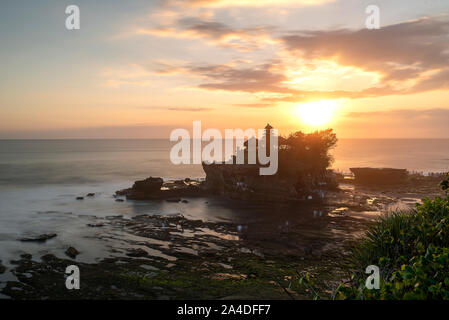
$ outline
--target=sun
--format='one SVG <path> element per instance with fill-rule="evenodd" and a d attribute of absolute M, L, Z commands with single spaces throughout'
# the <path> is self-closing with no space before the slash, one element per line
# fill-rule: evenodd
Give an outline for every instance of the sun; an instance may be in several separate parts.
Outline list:
<path fill-rule="evenodd" d="M 326 124 L 330 122 L 334 114 L 334 110 L 338 107 L 338 101 L 334 100 L 320 100 L 304 103 L 299 103 L 296 109 L 296 113 L 301 119 L 305 123 L 312 126 L 321 126 Z"/>

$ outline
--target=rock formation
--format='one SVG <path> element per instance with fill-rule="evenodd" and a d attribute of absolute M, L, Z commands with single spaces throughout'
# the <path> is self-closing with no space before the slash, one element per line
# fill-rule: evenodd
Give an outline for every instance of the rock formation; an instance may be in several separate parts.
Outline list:
<path fill-rule="evenodd" d="M 350 168 L 350 171 L 354 174 L 355 178 L 355 182 L 363 184 L 393 184 L 402 183 L 406 181 L 408 174 L 406 169 L 380 168 Z"/>

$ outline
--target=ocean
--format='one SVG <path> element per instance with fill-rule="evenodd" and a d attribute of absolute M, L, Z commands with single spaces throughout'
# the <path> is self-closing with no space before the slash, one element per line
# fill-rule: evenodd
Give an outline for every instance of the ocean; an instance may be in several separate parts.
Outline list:
<path fill-rule="evenodd" d="M 201 165 L 174 165 L 169 161 L 170 143 L 166 140 L 0 140 L 0 187 L 9 189 L 15 186 L 34 186 L 38 187 L 56 185 L 96 185 L 130 183 L 134 180 L 150 176 L 160 176 L 166 178 L 205 177 Z M 427 172 L 449 171 L 449 139 L 340 139 L 337 146 L 332 152 L 335 159 L 333 168 L 340 171 L 349 172 L 349 167 L 384 167 L 405 168 L 412 171 Z"/>
<path fill-rule="evenodd" d="M 67 246 L 75 246 L 81 253 L 82 261 L 94 262 L 110 254 L 108 248 L 120 246 L 120 242 L 110 240 L 107 229 L 85 227 L 97 217 L 120 215 L 127 217 L 142 214 L 171 214 L 180 213 L 187 217 L 206 220 L 236 220 L 248 214 L 248 210 L 227 207 L 218 203 L 210 203 L 200 199 L 181 205 L 162 201 L 148 202 L 127 201 L 122 203 L 116 202 L 112 196 L 116 190 L 128 187 L 136 180 L 152 176 L 159 176 L 167 179 L 205 177 L 201 165 L 174 165 L 169 161 L 170 143 L 165 140 L 0 140 L 0 259 L 5 265 L 23 253 L 32 253 L 39 256 L 50 252 L 62 257 Z M 403 140 L 385 139 L 379 140 L 341 139 L 333 153 L 335 160 L 333 168 L 347 173 L 350 167 L 364 166 L 406 168 L 411 171 L 428 172 L 449 171 L 449 140 Z M 58 237 L 44 244 L 18 242 L 20 237 L 56 232 Z M 77 201 L 76 197 L 92 193 L 96 193 L 95 197 Z M 99 241 L 101 236 L 108 241 Z"/>

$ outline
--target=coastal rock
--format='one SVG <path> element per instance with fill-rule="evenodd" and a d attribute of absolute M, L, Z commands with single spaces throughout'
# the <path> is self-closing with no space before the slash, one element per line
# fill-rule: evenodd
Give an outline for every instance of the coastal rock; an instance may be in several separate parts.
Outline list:
<path fill-rule="evenodd" d="M 28 237 L 19 239 L 20 241 L 25 242 L 44 242 L 48 240 L 56 237 L 57 235 L 58 234 L 51 233 L 49 234 L 42 234 L 36 237 Z"/>
<path fill-rule="evenodd" d="M 95 193 L 89 193 L 85 196 L 90 197 L 94 197 L 95 195 Z"/>
<path fill-rule="evenodd" d="M 350 171 L 354 174 L 356 183 L 377 185 L 380 184 L 382 185 L 387 184 L 397 184 L 405 182 L 407 178 L 408 174 L 407 169 L 383 168 L 372 168 L 367 167 L 363 168 L 350 168 Z"/>
<path fill-rule="evenodd" d="M 298 193 L 295 189 L 294 182 L 287 179 L 283 179 L 276 175 L 267 176 L 259 174 L 260 165 L 244 164 L 225 164 L 217 163 L 209 164 L 203 163 L 203 169 L 206 174 L 206 178 L 205 185 L 207 189 L 216 194 L 222 195 L 226 195 L 233 199 L 259 201 L 280 201 L 299 200 Z"/>
<path fill-rule="evenodd" d="M 87 224 L 88 227 L 102 227 L 105 225 L 101 223 L 97 223 L 99 224 Z"/>
<path fill-rule="evenodd" d="M 69 247 L 65 252 L 65 254 L 71 258 L 75 259 L 77 255 L 81 254 L 80 253 L 77 249 L 73 247 Z"/>
<path fill-rule="evenodd" d="M 135 192 L 151 193 L 160 190 L 163 184 L 163 179 L 158 177 L 151 177 L 144 180 L 138 181 L 136 181 L 132 187 L 132 190 Z"/>
<path fill-rule="evenodd" d="M 2 265 L 2 261 L 0 259 L 0 274 L 2 274 L 6 271 L 6 267 Z"/>
<path fill-rule="evenodd" d="M 140 258 L 141 257 L 147 257 L 148 255 L 148 253 L 144 250 L 140 248 L 136 249 L 134 249 L 127 253 L 126 255 L 130 257 Z"/>
<path fill-rule="evenodd" d="M 84 200 L 84 197 L 77 197 L 76 200 Z"/>
<path fill-rule="evenodd" d="M 166 200 L 170 202 L 180 202 L 182 197 L 198 197 L 210 195 L 210 191 L 204 188 L 203 183 L 189 179 L 187 183 L 186 180 L 171 181 L 163 182 L 162 178 L 155 178 L 151 177 L 147 179 L 135 182 L 132 188 L 121 190 L 116 192 L 115 197 L 120 196 L 126 196 L 126 199 L 131 200 Z"/>

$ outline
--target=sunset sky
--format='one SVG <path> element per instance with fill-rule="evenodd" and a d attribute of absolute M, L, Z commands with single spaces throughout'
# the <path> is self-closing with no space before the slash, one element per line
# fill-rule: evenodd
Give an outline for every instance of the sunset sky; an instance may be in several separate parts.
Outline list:
<path fill-rule="evenodd" d="M 445 0 L 187 0 L 136 1 L 106 0 L 46 1 L 22 0 L 0 2 L 0 138 L 166 138 L 173 128 L 191 128 L 193 120 L 201 120 L 205 128 L 262 128 L 268 122 L 285 134 L 297 130 L 307 131 L 329 127 L 334 128 L 339 138 L 449 138 L 449 2 Z M 81 12 L 81 29 L 69 31 L 65 27 L 65 7 L 74 4 L 78 5 Z M 365 29 L 366 7 L 371 4 L 379 5 L 381 30 Z"/>

